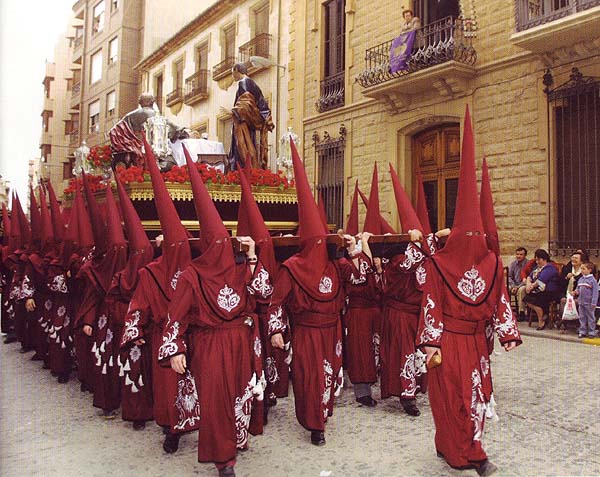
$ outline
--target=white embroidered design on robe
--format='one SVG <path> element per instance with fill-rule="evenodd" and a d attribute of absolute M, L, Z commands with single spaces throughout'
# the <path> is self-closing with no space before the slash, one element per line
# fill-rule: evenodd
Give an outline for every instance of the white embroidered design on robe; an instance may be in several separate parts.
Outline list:
<path fill-rule="evenodd" d="M 353 272 L 350 277 L 350 282 L 355 285 L 358 285 L 367 282 L 367 277 L 366 275 L 372 271 L 370 266 L 368 262 L 362 259 L 359 264 L 359 274 L 358 278 L 355 277 Z"/>
<path fill-rule="evenodd" d="M 110 328 L 108 329 L 107 329 L 105 341 L 107 345 L 111 343 L 114 336 L 113 333 L 113 332 Z"/>
<path fill-rule="evenodd" d="M 424 308 L 423 320 L 424 326 L 420 336 L 420 343 L 426 343 L 437 342 L 441 337 L 443 330 L 443 324 L 441 321 L 438 326 L 435 326 L 435 318 L 429 313 L 436 306 L 430 294 L 427 294 L 426 301 Z"/>
<path fill-rule="evenodd" d="M 427 373 L 426 360 L 427 362 L 427 355 L 419 349 L 417 349 L 414 354 L 415 358 L 415 374 L 417 377 Z"/>
<path fill-rule="evenodd" d="M 240 302 L 240 298 L 238 294 L 234 290 L 230 288 L 226 284 L 220 291 L 217 300 L 219 307 L 229 312 L 235 308 Z"/>
<path fill-rule="evenodd" d="M 273 288 L 270 282 L 270 277 L 268 272 L 263 268 L 261 268 L 256 277 L 252 280 L 251 285 L 251 293 L 258 293 L 261 297 L 266 298 L 270 296 L 273 292 Z"/>
<path fill-rule="evenodd" d="M 505 292 L 503 292 L 501 296 L 502 320 L 498 319 L 498 313 L 495 314 L 494 321 L 494 330 L 498 335 L 501 340 L 512 337 L 512 338 L 519 339 L 518 328 L 514 319 L 512 309 L 507 299 Z"/>
<path fill-rule="evenodd" d="M 431 257 L 432 256 L 436 253 L 437 249 L 437 245 L 435 239 L 434 234 L 428 234 L 426 238 L 427 243 L 429 247 L 430 253 Z"/>
<path fill-rule="evenodd" d="M 57 315 L 60 319 L 61 318 L 65 315 L 66 311 L 66 310 L 65 306 L 61 305 L 57 310 Z"/>
<path fill-rule="evenodd" d="M 135 345 L 130 349 L 130 353 L 129 353 L 131 361 L 136 363 L 141 356 L 141 349 L 136 345 Z"/>
<path fill-rule="evenodd" d="M 179 377 L 178 382 L 177 399 L 176 397 L 175 406 L 178 412 L 178 423 L 174 427 L 175 429 L 182 430 L 186 429 L 187 426 L 194 426 L 200 419 L 200 406 L 198 398 L 197 390 L 194 378 L 190 371 L 186 370 L 184 377 Z"/>
<path fill-rule="evenodd" d="M 30 298 L 33 296 L 35 290 L 28 276 L 26 275 L 25 275 L 22 282 L 21 286 L 20 297 L 21 299 Z"/>
<path fill-rule="evenodd" d="M 408 270 L 412 269 L 414 265 L 421 263 L 425 257 L 424 255 L 416 245 L 409 243 L 405 252 L 405 260 L 399 265 L 399 269 Z"/>
<path fill-rule="evenodd" d="M 167 358 L 173 356 L 179 352 L 179 348 L 176 342 L 179 332 L 179 322 L 173 322 L 170 326 L 168 331 L 162 336 L 163 344 L 159 348 L 158 360 L 162 360 Z M 170 321 L 170 317 L 168 317 L 168 321 Z"/>
<path fill-rule="evenodd" d="M 331 396 L 332 389 L 333 383 L 333 369 L 331 365 L 328 360 L 324 359 L 323 361 L 324 381 L 324 389 L 322 397 L 323 411 L 323 416 L 326 420 L 328 413 L 328 407 Z"/>
<path fill-rule="evenodd" d="M 254 352 L 257 357 L 260 357 L 262 354 L 262 345 L 259 337 L 257 336 L 254 341 Z"/>
<path fill-rule="evenodd" d="M 479 271 L 473 267 L 471 269 L 465 272 L 463 278 L 461 278 L 457 285 L 458 290 L 460 291 L 462 295 L 474 301 L 485 292 L 486 288 L 485 280 L 479 276 Z"/>
<path fill-rule="evenodd" d="M 270 335 L 276 332 L 281 332 L 284 328 L 284 324 L 282 318 L 282 307 L 278 306 L 275 312 L 270 314 L 268 322 L 268 334 Z"/>
<path fill-rule="evenodd" d="M 490 368 L 489 361 L 488 359 L 483 356 L 481 356 L 480 361 L 480 366 L 483 377 L 487 377 Z"/>
<path fill-rule="evenodd" d="M 247 385 L 242 395 L 237 397 L 236 397 L 234 406 L 236 433 L 236 442 L 237 448 L 243 448 L 246 446 L 248 438 L 248 429 L 251 417 L 252 398 L 253 394 L 252 391 L 257 382 L 255 373 L 253 375 L 251 380 Z"/>
<path fill-rule="evenodd" d="M 124 344 L 128 342 L 133 340 L 139 336 L 139 332 L 138 325 L 140 318 L 140 312 L 141 311 L 137 310 L 131 314 L 131 318 L 126 321 L 125 326 L 126 327 L 123 334 L 122 343 Z"/>
<path fill-rule="evenodd" d="M 418 386 L 416 382 L 415 359 L 414 353 L 409 354 L 405 355 L 405 362 L 402 370 L 400 374 L 400 377 L 409 382 L 408 383 L 404 382 L 402 385 L 403 389 L 400 396 L 405 397 L 413 398 L 418 390 Z"/>
<path fill-rule="evenodd" d="M 175 290 L 177 285 L 178 280 L 180 276 L 182 273 L 179 269 L 174 275 L 171 280 L 170 285 L 173 290 Z"/>
<path fill-rule="evenodd" d="M 63 327 L 67 327 L 70 323 L 70 316 L 67 314 L 66 313 L 64 319 L 63 323 Z"/>
<path fill-rule="evenodd" d="M 375 364 L 376 368 L 379 369 L 380 365 L 380 336 L 378 333 L 374 333 L 372 337 L 373 347 L 374 352 Z"/>
<path fill-rule="evenodd" d="M 338 340 L 336 344 L 335 353 L 338 358 L 342 356 L 342 341 L 340 340 Z"/>
<path fill-rule="evenodd" d="M 422 286 L 426 281 L 426 271 L 422 264 L 416 269 L 415 273 L 416 279 L 418 284 Z"/>
<path fill-rule="evenodd" d="M 47 310 L 45 311 L 50 311 L 52 307 L 52 301 L 50 299 L 46 299 L 44 303 L 44 308 Z"/>
<path fill-rule="evenodd" d="M 266 377 L 268 382 L 272 384 L 276 383 L 279 379 L 278 370 L 277 371 L 276 360 L 272 357 L 266 357 Z"/>
<path fill-rule="evenodd" d="M 64 274 L 62 274 L 54 277 L 49 287 L 51 291 L 52 291 L 65 294 L 68 293 L 68 289 L 65 278 Z"/>
<path fill-rule="evenodd" d="M 98 318 L 98 329 L 101 330 L 107 325 L 107 316 L 104 314 Z"/>
<path fill-rule="evenodd" d="M 478 370 L 474 369 L 471 376 L 472 382 L 471 416 L 470 417 L 473 422 L 474 432 L 473 441 L 481 441 L 483 429 L 484 418 L 486 410 L 485 398 L 483 393 L 481 376 Z"/>
<path fill-rule="evenodd" d="M 324 293 L 322 294 L 327 294 L 332 292 L 332 289 L 333 283 L 330 277 L 324 276 L 323 276 L 320 281 L 319 286 L 319 292 Z"/>

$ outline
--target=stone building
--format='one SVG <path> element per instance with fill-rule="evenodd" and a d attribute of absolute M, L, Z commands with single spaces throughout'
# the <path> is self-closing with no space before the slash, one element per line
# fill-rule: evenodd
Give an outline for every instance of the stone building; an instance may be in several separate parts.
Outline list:
<path fill-rule="evenodd" d="M 503 256 L 511 256 L 516 246 L 524 245 L 531 250 L 541 246 L 561 255 L 576 247 L 600 250 L 600 95 L 600 3 L 596 0 L 439 0 L 390 1 L 326 0 L 296 0 L 291 6 L 288 110 L 291 124 L 300 135 L 308 173 L 325 199 L 329 222 L 344 224 L 356 178 L 367 194 L 374 161 L 379 164 L 382 213 L 398 226 L 387 163 L 394 164 L 407 191 L 415 198 L 415 172 L 421 170 L 433 229 L 452 225 L 457 186 L 462 120 L 467 103 L 473 119 L 478 165 L 487 157 Z M 409 61 L 398 72 L 390 72 L 390 52 L 393 40 L 400 35 L 406 6 L 421 20 L 421 27 L 416 31 Z"/>
<path fill-rule="evenodd" d="M 248 67 L 248 74 L 260 87 L 270 107 L 276 128 L 269 135 L 269 157 L 273 166 L 278 153 L 279 139 L 287 127 L 287 94 L 286 67 L 288 55 L 289 31 L 289 2 L 282 0 L 225 0 L 214 2 L 171 37 L 142 59 L 136 67 L 142 74 L 142 90 L 153 92 L 162 113 L 175 124 L 191 128 L 198 136 L 206 132 L 210 140 L 222 142 L 226 153 L 231 145 L 232 122 L 230 109 L 233 105 L 237 86 L 230 71 L 235 63 L 245 63 Z"/>

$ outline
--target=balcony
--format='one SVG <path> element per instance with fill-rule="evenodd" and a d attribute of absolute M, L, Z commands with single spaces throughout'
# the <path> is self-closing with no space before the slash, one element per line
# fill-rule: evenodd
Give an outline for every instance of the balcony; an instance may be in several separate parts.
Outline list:
<path fill-rule="evenodd" d="M 78 98 L 80 94 L 81 88 L 81 83 L 80 81 L 78 82 L 73 84 L 72 87 L 71 94 L 72 98 Z"/>
<path fill-rule="evenodd" d="M 209 70 L 203 69 L 198 71 L 186 79 L 185 84 L 185 90 L 184 103 L 190 106 L 204 99 L 208 98 L 208 78 Z"/>
<path fill-rule="evenodd" d="M 81 36 L 75 37 L 73 41 L 73 50 L 77 50 L 79 48 L 83 45 L 83 35 Z"/>
<path fill-rule="evenodd" d="M 79 130 L 73 130 L 69 135 L 69 142 L 70 146 L 75 146 L 79 144 Z"/>
<path fill-rule="evenodd" d="M 516 26 L 517 32 L 510 37 L 513 44 L 532 52 L 542 54 L 553 52 L 561 48 L 570 48 L 577 44 L 592 41 L 597 38 L 600 27 L 600 0 L 563 0 L 559 3 L 546 0 L 515 0 Z M 596 49 L 592 46 L 590 52 L 595 53 Z"/>
<path fill-rule="evenodd" d="M 184 96 L 183 93 L 183 89 L 181 88 L 177 88 L 166 96 L 166 107 L 170 107 L 174 106 L 183 101 Z"/>
<path fill-rule="evenodd" d="M 212 79 L 215 81 L 222 79 L 231 74 L 231 68 L 235 65 L 236 61 L 236 57 L 228 57 L 228 58 L 219 63 L 213 67 L 212 75 Z"/>
<path fill-rule="evenodd" d="M 411 101 L 411 96 L 434 89 L 442 96 L 454 97 L 465 92 L 469 82 L 475 75 L 476 52 L 472 45 L 469 24 L 464 24 L 461 19 L 447 17 L 417 30 L 412 53 L 407 61 L 407 66 L 405 70 L 392 73 L 390 69 L 390 52 L 393 40 L 392 39 L 366 50 L 365 59 L 365 69 L 355 79 L 364 88 L 363 95 L 374 98 L 384 103 L 392 115 L 407 109 Z"/>
<path fill-rule="evenodd" d="M 54 99 L 44 96 L 43 103 L 43 111 L 50 111 L 50 112 L 54 110 Z"/>
<path fill-rule="evenodd" d="M 316 104 L 316 108 L 318 112 L 323 112 L 338 108 L 343 106 L 345 101 L 345 73 L 343 71 L 325 79 L 320 82 L 320 96 Z"/>
<path fill-rule="evenodd" d="M 260 56 L 269 59 L 271 54 L 271 46 L 272 36 L 267 33 L 261 33 L 248 42 L 239 47 L 240 61 L 248 67 L 249 74 L 262 68 L 253 66 L 250 61 L 250 56 Z"/>

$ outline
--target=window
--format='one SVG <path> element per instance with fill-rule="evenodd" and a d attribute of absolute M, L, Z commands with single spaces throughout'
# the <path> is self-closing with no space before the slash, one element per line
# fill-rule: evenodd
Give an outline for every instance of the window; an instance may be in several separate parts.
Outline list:
<path fill-rule="evenodd" d="M 162 111 L 163 91 L 163 74 L 161 73 L 156 76 L 155 75 L 154 84 L 154 93 L 157 105 L 159 110 Z"/>
<path fill-rule="evenodd" d="M 263 34 L 269 34 L 269 3 L 265 3 L 253 11 L 254 29 L 254 37 Z"/>
<path fill-rule="evenodd" d="M 114 116 L 116 107 L 116 91 L 112 91 L 107 94 L 107 98 L 106 103 L 107 101 L 106 112 L 107 116 Z"/>
<path fill-rule="evenodd" d="M 328 224 L 335 224 L 336 229 L 344 226 L 343 220 L 344 220 L 343 210 L 344 200 L 344 163 L 345 133 L 338 138 L 331 138 L 316 143 L 316 147 L 318 174 L 317 191 L 323 199 L 327 217 Z"/>
<path fill-rule="evenodd" d="M 73 174 L 72 172 L 74 167 L 75 159 L 72 155 L 70 158 L 69 156 L 69 162 L 67 162 L 63 163 L 63 180 L 67 180 L 75 176 Z"/>
<path fill-rule="evenodd" d="M 116 63 L 118 56 L 118 37 L 114 37 L 109 43 L 108 64 L 111 65 Z"/>
<path fill-rule="evenodd" d="M 177 60 L 177 61 L 173 63 L 173 86 L 174 86 L 173 90 L 176 91 L 183 89 L 183 76 L 184 62 L 183 58 L 182 58 Z"/>
<path fill-rule="evenodd" d="M 226 152 L 230 151 L 231 148 L 233 121 L 230 115 L 227 117 L 223 117 L 218 120 L 218 136 L 219 140 L 223 145 Z"/>
<path fill-rule="evenodd" d="M 457 195 L 460 160 L 460 126 L 452 124 L 434 128 L 421 132 L 413 138 L 413 171 L 420 170 L 423 180 L 426 202 L 432 230 L 437 230 L 447 227 L 451 227 L 454 219 L 455 205 Z M 412 188 L 416 191 L 416 182 Z"/>
<path fill-rule="evenodd" d="M 100 102 L 101 101 L 97 100 L 89 104 L 89 133 L 91 134 L 99 132 L 100 107 Z"/>
<path fill-rule="evenodd" d="M 111 13 L 115 12 L 119 7 L 120 0 L 111 0 Z"/>
<path fill-rule="evenodd" d="M 195 63 L 196 71 L 202 70 L 206 70 L 208 66 L 208 43 L 203 43 L 195 48 Z"/>
<path fill-rule="evenodd" d="M 44 88 L 45 97 L 48 98 L 50 98 L 50 90 L 52 79 L 53 78 L 46 77 L 43 82 Z"/>
<path fill-rule="evenodd" d="M 325 11 L 324 73 L 324 77 L 320 84 L 320 96 L 316 106 L 319 112 L 327 111 L 344 105 L 345 87 L 344 83 L 345 81 L 344 73 L 345 67 L 345 0 L 331 0 L 324 5 Z"/>
<path fill-rule="evenodd" d="M 90 83 L 92 84 L 98 81 L 102 78 L 102 51 L 100 50 L 91 55 Z"/>
<path fill-rule="evenodd" d="M 223 60 L 234 60 L 236 55 L 235 48 L 235 34 L 236 28 L 235 23 L 226 27 L 223 31 L 222 57 Z"/>
<path fill-rule="evenodd" d="M 92 29 L 93 33 L 98 33 L 102 31 L 104 27 L 105 13 L 105 4 L 104 0 L 100 1 L 93 9 L 93 22 Z"/>
<path fill-rule="evenodd" d="M 420 18 L 423 25 L 428 25 L 449 16 L 454 18 L 458 17 L 460 13 L 459 0 L 446 0 L 442 1 L 422 0 L 416 0 L 413 5 L 414 7 L 414 16 Z"/>
<path fill-rule="evenodd" d="M 51 153 L 52 148 L 50 144 L 42 144 L 41 147 L 41 156 L 42 162 L 47 163 L 48 161 L 48 157 Z"/>
<path fill-rule="evenodd" d="M 600 194 L 600 115 L 600 78 L 585 77 L 574 67 L 569 81 L 549 92 L 548 96 L 551 118 L 551 137 L 553 141 L 552 151 L 555 161 L 555 182 L 556 212 L 551 221 L 553 228 L 550 248 L 567 254 L 573 249 L 584 248 L 591 254 L 597 253 L 600 248 L 600 204 L 597 198 Z"/>
<path fill-rule="evenodd" d="M 49 121 L 50 119 L 53 115 L 52 111 L 44 110 L 42 113 L 42 125 L 44 132 L 48 132 L 49 130 Z"/>

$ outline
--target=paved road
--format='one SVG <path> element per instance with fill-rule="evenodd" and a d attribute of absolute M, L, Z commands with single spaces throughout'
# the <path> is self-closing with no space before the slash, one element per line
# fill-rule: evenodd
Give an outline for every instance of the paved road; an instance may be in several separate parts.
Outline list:
<path fill-rule="evenodd" d="M 182 438 L 179 452 L 173 456 L 162 453 L 160 429 L 152 424 L 143 431 L 135 431 L 122 420 L 106 421 L 97 416 L 89 394 L 81 394 L 75 380 L 62 386 L 35 362 L 17 352 L 18 344 L 0 345 L 0 476 L 90 476 L 123 475 L 155 476 L 182 475 L 217 476 L 213 465 L 196 463 L 196 436 L 188 435 Z M 494 355 L 492 365 L 500 422 L 487 424 L 484 443 L 490 459 L 499 466 L 498 475 L 600 475 L 600 347 L 527 336 L 525 344 L 513 352 Z M 291 398 L 281 400 L 273 410 L 265 435 L 252 438 L 250 450 L 239 457 L 236 470 L 239 477 L 286 476 L 318 477 L 322 471 L 331 471 L 331 477 L 350 476 L 476 476 L 474 471 L 455 471 L 435 456 L 433 444 L 433 422 L 425 395 L 418 399 L 423 414 L 417 418 L 408 417 L 400 411 L 397 399 L 391 399 L 373 409 L 361 408 L 353 399 L 351 389 L 346 389 L 327 428 L 327 445 L 319 449 L 309 444 L 309 434 L 302 430 L 295 420 Z"/>

